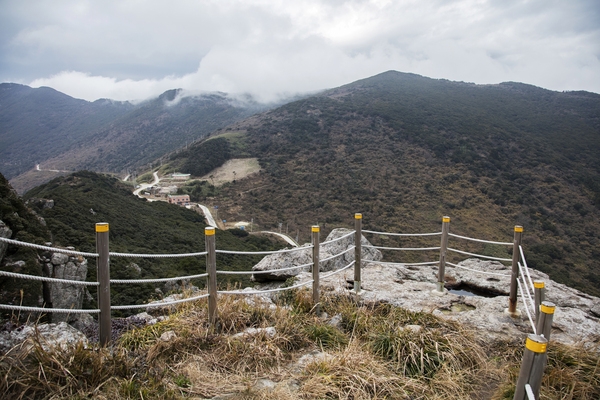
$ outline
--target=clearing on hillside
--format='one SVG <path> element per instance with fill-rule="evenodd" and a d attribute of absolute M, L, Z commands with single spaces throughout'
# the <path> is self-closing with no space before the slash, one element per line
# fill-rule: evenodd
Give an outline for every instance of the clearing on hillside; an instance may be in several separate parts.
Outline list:
<path fill-rule="evenodd" d="M 222 166 L 215 169 L 201 178 L 202 180 L 206 180 L 212 183 L 216 186 L 220 186 L 231 181 L 244 178 L 260 171 L 260 166 L 257 158 L 245 158 L 243 159 L 230 159 Z"/>

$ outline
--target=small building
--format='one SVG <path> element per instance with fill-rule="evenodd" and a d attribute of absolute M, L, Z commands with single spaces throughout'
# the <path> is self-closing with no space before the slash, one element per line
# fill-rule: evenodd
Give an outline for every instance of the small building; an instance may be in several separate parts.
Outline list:
<path fill-rule="evenodd" d="M 167 198 L 169 203 L 172 204 L 176 204 L 180 206 L 184 206 L 189 204 L 190 203 L 190 199 L 189 195 L 168 195 Z"/>
<path fill-rule="evenodd" d="M 190 178 L 190 174 L 177 173 L 173 173 L 172 175 L 172 179 L 175 180 L 182 181 L 186 181 Z"/>

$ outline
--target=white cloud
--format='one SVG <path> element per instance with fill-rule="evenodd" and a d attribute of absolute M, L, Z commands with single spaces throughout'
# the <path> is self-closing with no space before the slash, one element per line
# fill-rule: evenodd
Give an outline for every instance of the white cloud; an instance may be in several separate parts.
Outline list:
<path fill-rule="evenodd" d="M 483 83 L 495 83 L 508 80 L 525 82 L 556 90 L 581 89 L 600 92 L 600 8 L 594 0 L 584 1 L 533 0 L 528 2 L 487 0 L 428 1 L 344 0 L 333 1 L 309 0 L 288 1 L 282 0 L 145 1 L 128 0 L 96 2 L 63 0 L 50 2 L 35 2 L 38 7 L 29 7 L 15 1 L 5 14 L 11 18 L 11 26 L 1 31 L 1 47 L 7 61 L 0 61 L 0 80 L 11 79 L 37 86 L 47 85 L 74 96 L 91 100 L 101 97 L 120 99 L 139 99 L 157 95 L 171 88 L 233 92 L 250 92 L 271 100 L 280 94 L 308 91 L 337 86 L 391 69 L 434 77 Z"/>

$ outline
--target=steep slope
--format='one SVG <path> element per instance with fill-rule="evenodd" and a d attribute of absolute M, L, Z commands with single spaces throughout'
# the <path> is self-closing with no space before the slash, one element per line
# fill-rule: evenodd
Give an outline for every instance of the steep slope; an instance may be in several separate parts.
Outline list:
<path fill-rule="evenodd" d="M 263 171 L 260 175 L 224 186 L 214 202 L 219 204 L 219 213 L 227 220 L 250 219 L 263 227 L 276 228 L 280 222 L 294 233 L 298 228 L 302 240 L 308 240 L 307 226 L 320 222 L 326 232 L 336 226 L 352 226 L 352 213 L 363 212 L 368 229 L 409 232 L 439 232 L 441 215 L 451 215 L 453 232 L 470 236 L 511 241 L 513 225 L 525 226 L 524 243 L 531 266 L 549 273 L 555 279 L 594 294 L 600 294 L 600 256 L 598 252 L 600 217 L 600 95 L 583 92 L 558 93 L 519 83 L 480 85 L 439 80 L 392 71 L 289 104 L 229 127 L 244 144 L 241 151 L 251 157 L 259 157 Z M 435 259 L 437 254 L 424 255 L 408 254 L 408 260 Z M 505 250 L 487 249 L 505 256 Z"/>
<path fill-rule="evenodd" d="M 0 91 L 0 170 L 9 179 L 35 167 L 35 163 L 40 163 L 58 155 L 78 143 L 83 143 L 101 127 L 132 109 L 134 105 L 124 102 L 114 102 L 106 100 L 99 100 L 92 103 L 71 97 L 50 88 L 44 87 L 34 89 L 24 85 L 8 83 L 1 83 Z"/>
<path fill-rule="evenodd" d="M 13 186 L 21 193 L 52 178 L 62 171 L 71 172 L 84 169 L 96 171 L 122 173 L 154 161 L 173 151 L 204 137 L 215 130 L 273 106 L 256 103 L 250 96 L 240 99 L 221 93 L 191 95 L 180 90 L 171 90 L 154 99 L 135 105 L 125 102 L 116 102 L 103 99 L 92 103 L 72 98 L 49 88 L 32 89 L 26 86 L 13 84 L 1 84 L 0 90 L 0 170 L 10 179 Z M 41 164 L 41 172 L 34 169 L 36 162 Z"/>

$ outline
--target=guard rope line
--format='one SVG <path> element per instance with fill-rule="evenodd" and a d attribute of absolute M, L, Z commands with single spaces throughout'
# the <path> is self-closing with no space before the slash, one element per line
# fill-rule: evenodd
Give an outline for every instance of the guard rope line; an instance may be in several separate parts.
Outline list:
<path fill-rule="evenodd" d="M 313 247 L 312 243 L 311 245 L 307 246 L 299 247 L 291 249 L 287 249 L 272 251 L 265 251 L 249 252 L 239 251 L 219 250 L 215 250 L 216 253 L 227 254 L 251 255 L 269 255 L 283 253 L 287 253 L 299 251 L 309 249 Z"/>
<path fill-rule="evenodd" d="M 344 267 L 337 270 L 321 276 L 320 279 L 325 279 L 332 276 L 337 274 L 349 268 L 354 265 L 355 265 L 355 261 L 353 261 Z"/>
<path fill-rule="evenodd" d="M 3 309 L 17 311 L 37 312 L 48 313 L 65 313 L 69 314 L 98 313 L 101 311 L 98 309 L 69 309 L 47 308 L 34 307 L 22 306 L 16 306 L 12 305 L 0 304 L 0 309 Z"/>
<path fill-rule="evenodd" d="M 439 236 L 443 233 L 441 232 L 432 233 L 412 234 L 392 233 L 381 232 L 366 230 L 362 230 L 362 232 L 367 233 L 378 234 L 390 236 L 401 236 L 408 237 L 429 236 Z"/>
<path fill-rule="evenodd" d="M 70 280 L 38 276 L 15 273 L 7 271 L 0 271 L 0 275 L 9 277 L 26 279 L 29 280 L 43 281 L 59 283 L 76 285 L 89 286 L 97 286 L 100 284 L 97 282 L 93 282 Z"/>
<path fill-rule="evenodd" d="M 436 247 L 418 248 L 403 248 L 387 247 L 368 245 L 364 245 L 361 247 L 369 248 L 373 248 L 381 250 L 388 250 L 409 251 L 421 251 L 436 250 L 440 250 L 440 246 Z"/>
<path fill-rule="evenodd" d="M 337 238 L 333 239 L 332 240 L 320 243 L 321 247 L 322 246 L 336 242 L 352 235 L 357 231 L 351 231 L 351 232 L 347 234 Z"/>
<path fill-rule="evenodd" d="M 530 302 L 531 309 L 535 312 L 535 303 L 534 299 L 535 295 L 535 288 L 532 283 L 529 287 L 525 278 L 525 274 L 523 272 L 524 267 L 523 266 L 520 262 L 518 262 L 518 266 L 519 268 L 520 274 L 517 279 L 521 278 L 524 286 L 526 290 L 527 297 Z"/>
<path fill-rule="evenodd" d="M 309 284 L 314 282 L 314 280 L 310 280 L 299 284 L 287 287 L 273 289 L 256 291 L 244 291 L 246 292 L 238 291 L 219 291 L 216 293 L 221 294 L 244 295 L 264 294 L 271 293 L 293 289 L 308 285 Z"/>
<path fill-rule="evenodd" d="M 523 291 L 521 284 L 521 280 L 517 279 L 518 286 L 521 293 L 521 298 L 523 299 L 524 307 L 525 305 L 525 310 L 529 320 L 534 334 L 537 334 L 535 325 L 532 318 L 524 296 Z"/>
<path fill-rule="evenodd" d="M 463 251 L 455 249 L 448 247 L 447 250 L 466 255 L 482 258 L 499 261 L 512 262 L 512 259 L 502 258 L 495 257 L 482 255 Z"/>
<path fill-rule="evenodd" d="M 191 257 L 207 255 L 209 253 L 205 252 L 190 253 L 174 254 L 139 254 L 125 253 L 109 252 L 109 256 L 116 257 L 142 258 L 170 258 L 187 257 Z"/>
<path fill-rule="evenodd" d="M 389 262 L 370 260 L 362 260 L 362 264 L 369 263 L 374 263 L 384 265 L 397 265 L 410 266 L 429 265 L 433 265 L 438 263 L 440 261 L 427 262 L 417 263 L 413 263 L 393 262 Z M 448 262 L 445 263 L 448 264 Z"/>
<path fill-rule="evenodd" d="M 452 233 L 448 233 L 448 236 L 452 236 L 453 237 L 467 240 L 477 242 L 490 244 L 494 244 L 508 246 L 513 246 L 513 243 L 505 242 L 501 242 L 485 240 L 472 238 L 464 236 L 457 235 Z"/>
<path fill-rule="evenodd" d="M 355 246 L 352 246 L 350 247 L 344 251 L 341 252 L 335 255 L 322 259 L 319 260 L 320 264 L 322 262 L 328 261 L 341 256 L 342 255 L 356 248 Z"/>
<path fill-rule="evenodd" d="M 88 257 L 97 257 L 100 256 L 96 253 L 79 252 L 72 250 L 57 248 L 40 245 L 35 244 L 11 239 L 5 238 L 0 237 L 0 241 L 19 246 L 28 247 L 41 250 L 48 251 L 70 255 Z"/>
<path fill-rule="evenodd" d="M 289 267 L 278 269 L 269 270 L 261 271 L 220 271 L 216 271 L 217 274 L 228 275 L 242 275 L 259 274 L 263 274 L 276 272 L 283 271 L 293 270 L 301 268 L 309 267 L 313 265 L 313 263 L 307 263 L 309 264 L 304 264 L 296 266 Z"/>
<path fill-rule="evenodd" d="M 111 306 L 111 310 L 126 310 L 135 309 L 150 308 L 154 308 L 168 306 L 197 300 L 209 297 L 209 294 L 206 294 L 198 296 L 177 300 L 166 302 L 154 303 L 150 304 L 134 305 Z"/>
<path fill-rule="evenodd" d="M 202 278 L 203 277 L 207 277 L 209 273 L 204 273 L 202 274 L 194 275 L 178 277 L 168 278 L 146 279 L 128 280 L 111 279 L 110 282 L 112 284 L 135 284 L 156 283 L 174 281 Z"/>
<path fill-rule="evenodd" d="M 484 271 L 477 270 L 462 266 L 446 261 L 446 263 L 445 264 L 458 268 L 475 272 L 483 274 L 499 276 L 505 277 L 509 277 L 511 276 L 510 274 L 506 274 L 496 273 Z"/>
<path fill-rule="evenodd" d="M 520 253 L 524 268 L 528 278 L 530 286 L 535 293 L 535 287 L 529 273 L 529 269 L 526 262 L 524 255 L 523 250 L 521 246 L 519 246 Z"/>

